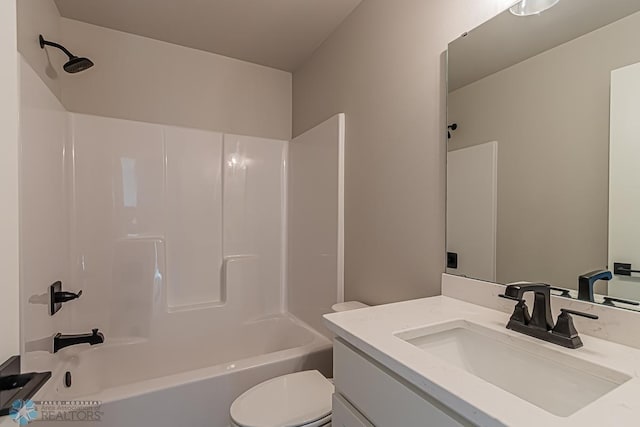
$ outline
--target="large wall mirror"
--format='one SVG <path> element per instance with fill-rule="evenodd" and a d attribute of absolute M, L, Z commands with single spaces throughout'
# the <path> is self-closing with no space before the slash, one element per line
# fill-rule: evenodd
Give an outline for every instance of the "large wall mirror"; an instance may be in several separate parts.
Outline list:
<path fill-rule="evenodd" d="M 610 281 L 605 273 L 596 277 L 593 300 L 622 308 L 640 309 L 640 249 L 640 0 L 526 0 L 452 42 L 448 51 L 448 119 L 447 262 L 448 273 L 506 284 L 520 281 L 541 282 L 569 291 L 556 291 L 564 296 L 578 298 L 579 276 L 598 270 L 612 272 Z M 526 10 L 537 5 L 546 10 L 539 12 Z"/>

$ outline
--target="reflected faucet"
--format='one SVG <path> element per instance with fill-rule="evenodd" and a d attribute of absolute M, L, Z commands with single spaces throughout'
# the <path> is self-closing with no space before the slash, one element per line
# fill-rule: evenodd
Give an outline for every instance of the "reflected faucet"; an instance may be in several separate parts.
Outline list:
<path fill-rule="evenodd" d="M 64 335 L 58 333 L 54 336 L 53 341 L 53 352 L 56 353 L 63 348 L 70 346 L 87 343 L 92 346 L 98 344 L 104 343 L 104 336 L 97 328 L 92 330 L 92 333 L 88 334 Z"/>
<path fill-rule="evenodd" d="M 584 301 L 595 302 L 594 287 L 596 282 L 600 280 L 604 280 L 609 281 L 613 277 L 611 272 L 606 270 L 597 270 L 584 274 L 579 277 L 578 299 Z"/>

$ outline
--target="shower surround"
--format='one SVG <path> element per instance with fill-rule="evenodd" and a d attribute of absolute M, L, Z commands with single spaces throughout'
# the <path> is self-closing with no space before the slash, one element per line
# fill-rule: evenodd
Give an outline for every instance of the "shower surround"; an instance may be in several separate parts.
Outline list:
<path fill-rule="evenodd" d="M 342 298 L 340 274 L 341 233 L 340 170 L 345 120 L 339 116 L 320 126 L 321 130 L 293 142 L 213 132 L 66 112 L 26 63 L 22 63 L 22 151 L 21 161 L 22 356 L 24 370 L 53 370 L 53 377 L 35 397 L 41 400 L 92 400 L 102 402 L 106 425 L 121 425 L 122 418 L 160 425 L 174 425 L 183 410 L 215 427 L 227 426 L 229 404 L 246 389 L 265 379 L 303 369 L 320 369 L 331 375 L 331 342 L 322 334 L 308 325 Z M 323 211 L 315 216 L 288 203 L 288 158 L 291 144 L 295 155 L 303 159 L 303 143 L 319 154 L 303 161 L 327 163 L 307 169 L 318 179 L 323 172 L 332 175 L 319 190 L 307 179 L 302 159 L 295 172 L 300 182 L 309 182 L 309 188 L 294 187 L 294 196 L 315 192 L 326 200 L 335 199 L 335 215 Z M 51 336 L 56 333 L 84 333 L 98 327 L 105 336 L 105 343 L 97 346 L 73 346 L 51 354 Z M 58 279 L 68 291 L 84 290 L 81 298 L 64 304 L 54 317 L 47 316 L 46 287 Z M 324 237 L 320 242 L 289 235 L 288 216 L 300 225 L 306 220 Z M 304 276 L 288 267 L 289 259 L 305 259 L 304 268 L 317 264 L 313 294 L 305 291 Z M 293 285 L 285 280 L 289 269 L 301 291 L 291 298 Z M 71 372 L 72 387 L 64 386 L 65 372 Z M 296 258 L 287 254 L 288 243 L 296 246 Z M 288 313 L 301 313 L 302 320 Z M 169 398 L 174 404 L 162 407 Z"/>
<path fill-rule="evenodd" d="M 286 183 L 287 142 L 75 114 L 71 114 L 73 166 L 72 237 L 72 283 L 84 291 L 82 299 L 65 308 L 76 312 L 75 326 L 83 330 L 102 327 L 107 337 L 147 338 L 179 343 L 189 330 L 189 338 L 206 338 L 222 323 L 257 319 L 281 313 L 284 286 Z"/>

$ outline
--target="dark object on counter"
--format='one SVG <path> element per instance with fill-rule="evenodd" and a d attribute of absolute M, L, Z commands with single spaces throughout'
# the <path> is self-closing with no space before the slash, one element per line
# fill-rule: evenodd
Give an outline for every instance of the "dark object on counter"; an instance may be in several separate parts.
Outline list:
<path fill-rule="evenodd" d="M 12 403 L 17 400 L 26 400 L 31 398 L 51 376 L 51 372 L 36 373 L 36 372 L 20 374 L 20 356 L 14 356 L 0 366 L 0 416 L 9 415 Z"/>
<path fill-rule="evenodd" d="M 508 323 L 507 328 L 526 335 L 568 348 L 574 349 L 581 348 L 583 344 L 573 323 L 571 315 L 575 315 L 595 320 L 599 317 L 589 314 L 570 310 L 562 309 L 555 325 L 551 312 L 551 286 L 544 284 L 529 284 L 527 285 L 511 285 L 507 286 L 505 293 L 499 297 L 517 301 L 514 311 Z M 530 292 L 534 293 L 534 308 L 531 316 L 523 296 Z"/>

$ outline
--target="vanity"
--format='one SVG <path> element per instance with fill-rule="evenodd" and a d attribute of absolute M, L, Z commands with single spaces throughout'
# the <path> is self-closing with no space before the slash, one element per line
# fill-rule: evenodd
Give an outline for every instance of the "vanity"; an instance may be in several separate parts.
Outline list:
<path fill-rule="evenodd" d="M 576 319 L 577 329 L 601 336 L 580 335 L 585 345 L 579 349 L 569 349 L 506 329 L 514 304 L 497 298 L 502 286 L 444 275 L 442 296 L 326 315 L 326 324 L 336 336 L 334 344 L 334 427 L 491 426 L 633 426 L 640 417 L 640 349 L 605 339 L 610 331 L 634 314 L 627 311 L 584 303 L 565 303 L 566 299 L 553 297 L 554 314 L 564 308 L 577 309 L 600 315 L 604 323 L 590 328 L 587 320 Z M 464 301 L 458 298 L 471 285 L 479 297 L 471 297 Z"/>
<path fill-rule="evenodd" d="M 640 143 L 640 0 L 526 0 L 451 42 L 447 52 L 447 272 L 442 277 L 442 296 L 326 315 L 326 325 L 335 334 L 333 427 L 451 427 L 464 426 L 565 427 L 640 426 L 640 304 Z"/>

